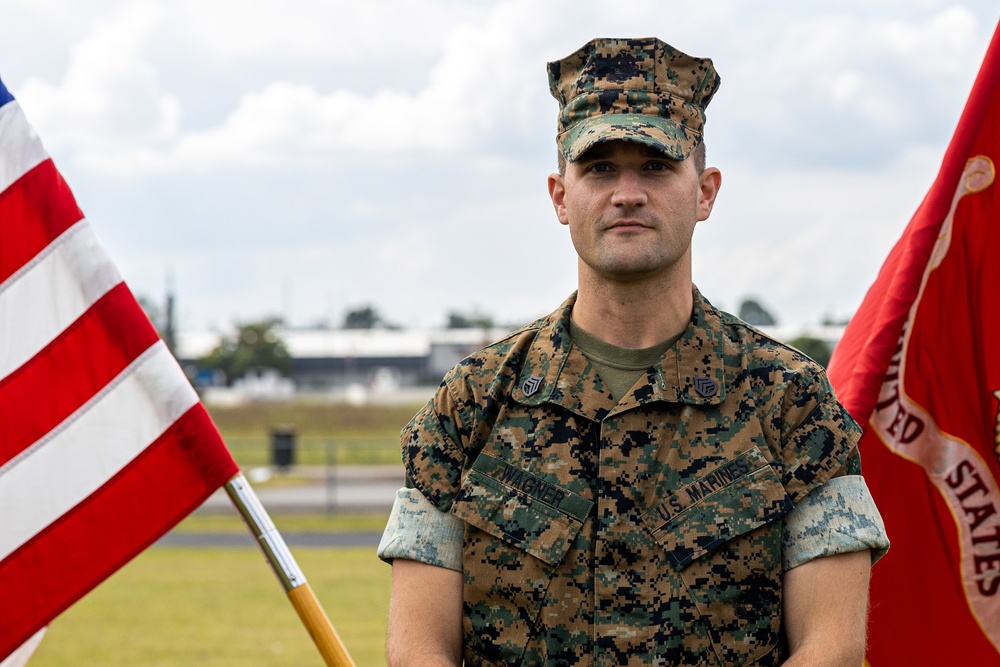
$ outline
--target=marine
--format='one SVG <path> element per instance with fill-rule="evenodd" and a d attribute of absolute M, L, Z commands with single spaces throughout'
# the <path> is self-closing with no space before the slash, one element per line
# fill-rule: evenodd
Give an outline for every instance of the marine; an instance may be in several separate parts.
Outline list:
<path fill-rule="evenodd" d="M 853 665 L 863 660 L 870 566 L 889 548 L 881 520 L 861 475 L 857 425 L 837 401 L 822 368 L 804 355 L 714 307 L 692 282 L 692 237 L 697 225 L 709 218 L 722 183 L 721 171 L 705 164 L 705 110 L 721 83 L 711 59 L 690 57 L 657 38 L 593 40 L 566 58 L 548 64 L 549 88 L 559 104 L 556 171 L 547 180 L 556 219 L 567 228 L 578 257 L 578 288 L 557 310 L 460 361 L 400 435 L 407 485 L 399 491 L 378 552 L 393 568 L 387 655 L 388 665 Z"/>

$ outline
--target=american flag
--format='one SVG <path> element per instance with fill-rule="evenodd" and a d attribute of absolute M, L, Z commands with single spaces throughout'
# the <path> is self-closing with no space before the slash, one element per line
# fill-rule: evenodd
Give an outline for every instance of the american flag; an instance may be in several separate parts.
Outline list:
<path fill-rule="evenodd" d="M 0 81 L 0 660 L 7 656 L 52 619 L 161 536 L 239 471 L 194 390 L 117 271 L 16 101 Z"/>

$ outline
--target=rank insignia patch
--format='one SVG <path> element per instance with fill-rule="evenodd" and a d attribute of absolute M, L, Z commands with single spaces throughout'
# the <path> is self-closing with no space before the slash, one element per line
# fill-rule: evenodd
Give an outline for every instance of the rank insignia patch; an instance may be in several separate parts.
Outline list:
<path fill-rule="evenodd" d="M 532 376 L 526 379 L 522 385 L 522 390 L 525 396 L 532 396 L 542 387 L 543 377 L 539 376 Z"/>
<path fill-rule="evenodd" d="M 696 377 L 693 381 L 695 389 L 701 396 L 708 398 L 714 396 L 718 390 L 718 385 L 715 381 L 708 377 Z"/>

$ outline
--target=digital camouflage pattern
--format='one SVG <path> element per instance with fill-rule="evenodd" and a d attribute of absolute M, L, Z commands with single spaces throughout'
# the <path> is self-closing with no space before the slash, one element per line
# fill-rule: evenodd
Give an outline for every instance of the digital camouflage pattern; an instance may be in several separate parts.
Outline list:
<path fill-rule="evenodd" d="M 821 369 L 808 358 L 714 308 L 696 291 L 691 324 L 681 338 L 620 401 L 613 400 L 586 358 L 570 342 L 568 327 L 572 296 L 558 311 L 467 358 L 448 374 L 434 398 L 403 430 L 402 443 L 408 481 L 439 509 L 463 520 L 465 665 L 778 665 L 788 652 L 781 634 L 782 518 L 790 508 L 837 473 L 856 466 L 859 429 L 835 399 Z"/>
<path fill-rule="evenodd" d="M 612 139 L 635 141 L 663 150 L 676 160 L 684 160 L 701 141 L 705 119 L 705 109 L 721 82 L 711 60 L 688 56 L 656 38 L 638 39 L 594 39 L 567 58 L 547 64 L 550 90 L 559 103 L 557 144 L 564 157 L 571 162 L 596 143 Z"/>
<path fill-rule="evenodd" d="M 449 514 L 442 513 L 414 488 L 403 488 L 398 491 L 387 523 L 387 528 L 378 547 L 379 558 L 390 561 L 396 558 L 404 558 L 462 572 L 462 546 L 464 538 L 464 525 Z"/>
<path fill-rule="evenodd" d="M 887 552 L 889 547 L 884 524 L 863 478 L 858 474 L 850 474 L 831 479 L 819 489 L 805 498 L 788 517 L 783 526 L 784 569 L 788 570 L 811 560 L 840 553 L 870 549 L 873 564 Z M 858 511 L 865 507 L 871 507 L 871 511 Z"/>

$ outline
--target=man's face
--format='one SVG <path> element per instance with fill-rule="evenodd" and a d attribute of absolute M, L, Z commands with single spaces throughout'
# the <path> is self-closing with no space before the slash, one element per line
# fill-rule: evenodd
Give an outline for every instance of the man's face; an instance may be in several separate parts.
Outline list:
<path fill-rule="evenodd" d="M 618 282 L 630 282 L 679 271 L 690 280 L 690 244 L 695 225 L 710 214 L 722 178 L 717 169 L 709 168 L 699 174 L 690 159 L 678 163 L 652 148 L 633 142 L 609 141 L 597 145 L 567 166 L 565 175 L 553 174 L 549 179 L 549 190 L 560 222 L 568 226 L 583 270 L 592 272 L 601 278 Z"/>

